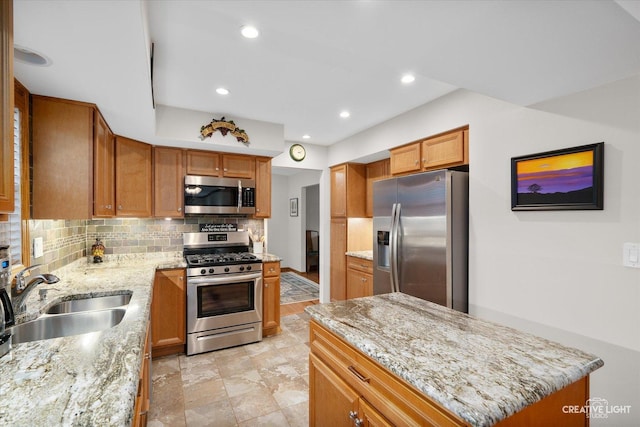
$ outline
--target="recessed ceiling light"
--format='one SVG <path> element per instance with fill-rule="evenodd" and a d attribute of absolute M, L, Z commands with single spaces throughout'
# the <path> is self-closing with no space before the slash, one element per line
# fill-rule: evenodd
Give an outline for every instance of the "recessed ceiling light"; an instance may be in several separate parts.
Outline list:
<path fill-rule="evenodd" d="M 403 84 L 407 84 L 411 83 L 415 81 L 415 76 L 411 74 L 406 74 L 402 76 L 401 81 Z"/>
<path fill-rule="evenodd" d="M 41 66 L 50 66 L 52 63 L 52 61 L 44 55 L 37 52 L 31 49 L 17 45 L 14 45 L 14 58 L 19 61 L 32 65 Z"/>
<path fill-rule="evenodd" d="M 254 39 L 252 38 L 256 38 L 260 35 L 258 29 L 252 26 L 246 25 L 248 26 L 245 26 L 241 27 L 241 33 L 245 38 Z"/>
<path fill-rule="evenodd" d="M 345 110 L 341 112 L 340 112 L 339 116 L 342 118 L 346 118 L 350 117 L 350 112 Z"/>
<path fill-rule="evenodd" d="M 310 139 L 311 137 L 310 135 L 306 134 L 301 137 L 304 139 Z"/>
<path fill-rule="evenodd" d="M 216 89 L 216 93 L 218 93 L 220 95 L 227 95 L 229 94 L 229 90 L 223 87 L 220 87 Z"/>

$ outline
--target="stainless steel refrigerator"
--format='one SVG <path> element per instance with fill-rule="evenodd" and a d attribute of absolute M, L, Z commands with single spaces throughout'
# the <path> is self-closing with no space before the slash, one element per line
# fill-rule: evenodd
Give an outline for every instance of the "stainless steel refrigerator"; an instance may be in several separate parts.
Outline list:
<path fill-rule="evenodd" d="M 373 182 L 374 221 L 373 225 L 374 295 L 399 291 L 464 312 L 468 312 L 468 172 L 441 170 Z"/>

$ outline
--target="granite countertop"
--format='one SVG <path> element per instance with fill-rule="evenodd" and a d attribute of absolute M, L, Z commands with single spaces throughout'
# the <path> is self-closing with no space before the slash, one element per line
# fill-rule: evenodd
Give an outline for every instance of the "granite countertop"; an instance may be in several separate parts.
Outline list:
<path fill-rule="evenodd" d="M 261 253 L 257 254 L 253 254 L 259 259 L 262 260 L 263 263 L 268 262 L 278 262 L 282 261 L 281 257 L 278 256 L 274 254 L 266 253 Z"/>
<path fill-rule="evenodd" d="M 401 293 L 393 293 L 306 307 L 306 311 L 314 319 L 390 371 L 474 426 L 487 426 L 492 425 L 589 374 L 605 364 L 599 357 L 527 333 L 486 321 Z"/>
<path fill-rule="evenodd" d="M 355 257 L 372 261 L 373 259 L 373 251 L 371 250 L 368 250 L 364 251 L 350 251 L 346 252 L 346 255 L 349 256 Z"/>
<path fill-rule="evenodd" d="M 145 336 L 149 318 L 153 281 L 156 268 L 183 268 L 184 264 L 181 258 L 166 257 L 151 259 L 132 256 L 116 256 L 100 264 L 90 264 L 85 258 L 53 272 L 61 279 L 53 285 L 37 285 L 48 290 L 46 301 L 39 301 L 39 292 L 32 291 L 27 300 L 27 313 L 21 316 L 20 322 L 37 317 L 51 306 L 62 300 L 132 292 L 132 297 L 123 320 L 114 327 L 103 331 L 13 345 L 12 351 L 0 359 L 0 425 L 131 425 L 139 376 L 142 365 Z"/>

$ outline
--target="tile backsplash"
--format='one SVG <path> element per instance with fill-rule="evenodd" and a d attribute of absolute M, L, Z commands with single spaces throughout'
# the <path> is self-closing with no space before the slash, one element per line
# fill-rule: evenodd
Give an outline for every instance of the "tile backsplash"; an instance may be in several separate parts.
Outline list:
<path fill-rule="evenodd" d="M 182 252 L 182 233 L 199 231 L 199 223 L 226 223 L 237 224 L 238 229 L 250 229 L 264 235 L 264 221 L 240 217 L 200 216 L 181 219 L 104 219 L 82 220 L 29 220 L 31 242 L 36 237 L 42 237 L 44 242 L 44 256 L 32 260 L 32 264 L 46 264 L 49 271 L 60 268 L 78 259 L 89 256 L 96 238 L 100 238 L 105 246 L 105 255 L 116 254 L 171 252 Z"/>

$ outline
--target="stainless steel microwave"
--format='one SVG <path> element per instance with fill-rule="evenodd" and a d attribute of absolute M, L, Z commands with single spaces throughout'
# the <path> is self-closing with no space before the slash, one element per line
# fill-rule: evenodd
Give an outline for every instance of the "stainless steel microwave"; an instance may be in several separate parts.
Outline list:
<path fill-rule="evenodd" d="M 186 175 L 185 179 L 184 192 L 185 214 L 255 214 L 255 180 L 230 178 L 222 178 L 203 176 Z"/>

